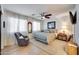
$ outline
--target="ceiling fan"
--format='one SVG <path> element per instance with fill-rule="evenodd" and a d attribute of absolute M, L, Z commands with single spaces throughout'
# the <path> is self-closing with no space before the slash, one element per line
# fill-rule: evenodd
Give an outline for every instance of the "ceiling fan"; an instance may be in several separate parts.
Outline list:
<path fill-rule="evenodd" d="M 52 14 L 45 12 L 43 12 L 39 14 L 40 15 L 36 17 L 41 17 L 41 19 L 46 19 L 44 18 L 48 19 L 51 18 L 49 17 L 53 15 Z M 35 15 L 35 14 L 34 13 L 34 15 Z"/>

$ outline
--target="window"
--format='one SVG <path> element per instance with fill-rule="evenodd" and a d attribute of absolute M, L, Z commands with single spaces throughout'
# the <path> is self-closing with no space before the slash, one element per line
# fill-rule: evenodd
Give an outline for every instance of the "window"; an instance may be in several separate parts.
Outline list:
<path fill-rule="evenodd" d="M 19 21 L 19 31 L 22 32 L 27 31 L 27 20 L 21 19 Z"/>
<path fill-rule="evenodd" d="M 18 19 L 17 18 L 9 17 L 9 24 L 10 28 L 9 26 L 10 30 L 10 33 L 13 33 L 18 31 L 17 26 L 18 28 Z"/>
<path fill-rule="evenodd" d="M 8 19 L 9 23 L 9 27 L 10 33 L 19 32 L 17 31 L 22 32 L 26 32 L 27 30 L 27 20 L 15 18 L 13 17 L 9 17 L 9 21 Z"/>
<path fill-rule="evenodd" d="M 33 24 L 33 31 L 40 31 L 40 22 L 34 21 Z"/>

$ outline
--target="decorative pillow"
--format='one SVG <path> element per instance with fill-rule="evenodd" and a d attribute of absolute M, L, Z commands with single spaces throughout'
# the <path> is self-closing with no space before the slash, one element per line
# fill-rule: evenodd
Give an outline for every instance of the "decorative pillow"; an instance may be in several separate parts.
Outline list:
<path fill-rule="evenodd" d="M 44 32 L 49 33 L 49 31 L 48 30 L 44 30 Z"/>
<path fill-rule="evenodd" d="M 19 39 L 23 39 L 23 36 L 20 36 Z"/>
<path fill-rule="evenodd" d="M 55 33 L 55 29 L 50 29 L 49 32 L 51 33 Z"/>
<path fill-rule="evenodd" d="M 57 35 L 57 39 L 65 41 L 67 41 L 67 35 L 63 33 L 60 33 Z"/>

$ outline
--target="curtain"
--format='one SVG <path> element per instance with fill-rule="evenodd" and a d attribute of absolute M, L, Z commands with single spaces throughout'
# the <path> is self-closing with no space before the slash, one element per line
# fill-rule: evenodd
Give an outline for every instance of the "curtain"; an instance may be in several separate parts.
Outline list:
<path fill-rule="evenodd" d="M 15 32 L 19 32 L 23 34 L 24 35 L 28 34 L 27 33 L 27 20 L 16 17 L 13 17 L 9 16 L 8 19 L 8 23 L 7 30 L 9 35 L 9 39 L 8 40 L 9 44 L 8 45 L 16 44 L 17 43 L 16 39 L 14 35 Z"/>
<path fill-rule="evenodd" d="M 24 35 L 26 31 L 27 33 L 27 20 L 25 16 L 21 15 L 8 11 L 5 10 L 2 16 L 2 24 L 3 26 L 3 21 L 5 21 L 5 27 L 4 29 L 2 25 L 2 32 L 1 30 L 2 34 L 2 40 L 3 40 L 1 44 L 3 44 L 3 46 L 5 46 L 17 44 L 17 42 L 16 38 L 14 34 L 16 32 L 24 32 Z"/>
<path fill-rule="evenodd" d="M 33 24 L 33 31 L 40 31 L 40 22 L 34 21 Z"/>
<path fill-rule="evenodd" d="M 8 22 L 9 28 L 8 29 L 10 33 L 21 32 L 27 32 L 27 20 L 25 19 L 15 18 L 17 17 L 13 18 L 15 17 L 8 17 Z"/>
<path fill-rule="evenodd" d="M 27 20 L 21 19 L 19 19 L 19 25 L 18 23 L 19 28 L 19 32 L 27 32 Z"/>
<path fill-rule="evenodd" d="M 9 22 L 10 28 L 9 26 L 10 30 L 10 33 L 14 33 L 18 31 L 18 19 L 17 18 L 9 17 Z"/>

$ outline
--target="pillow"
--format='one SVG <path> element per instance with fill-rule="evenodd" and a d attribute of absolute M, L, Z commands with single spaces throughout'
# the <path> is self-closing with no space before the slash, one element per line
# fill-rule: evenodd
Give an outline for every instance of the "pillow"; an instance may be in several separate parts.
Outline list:
<path fill-rule="evenodd" d="M 48 30 L 44 30 L 45 33 L 49 33 L 49 31 Z"/>
<path fill-rule="evenodd" d="M 23 39 L 23 36 L 20 36 L 19 39 Z"/>
<path fill-rule="evenodd" d="M 55 33 L 55 29 L 50 29 L 49 32 L 51 33 Z"/>
<path fill-rule="evenodd" d="M 67 41 L 67 35 L 63 33 L 58 33 L 57 35 L 57 39 L 65 41 Z"/>

